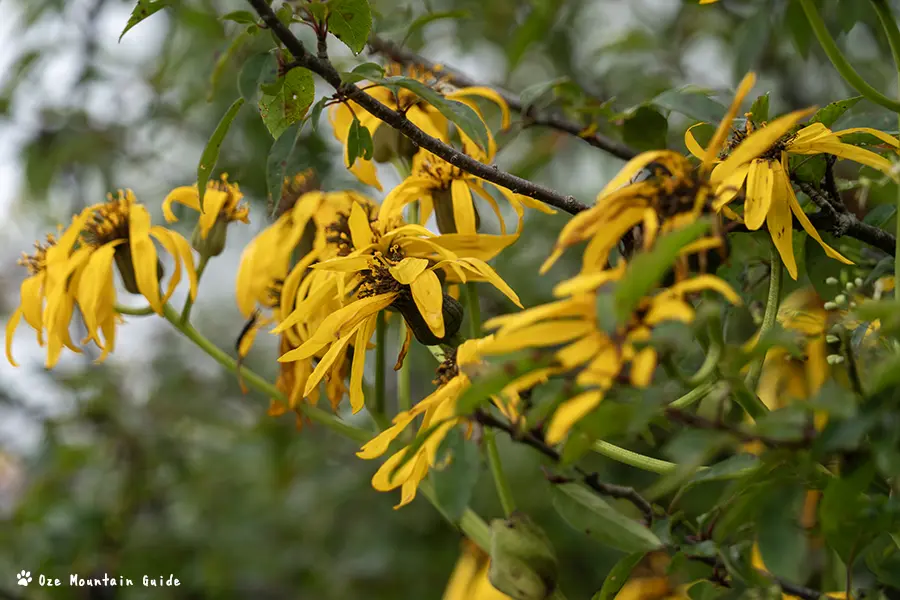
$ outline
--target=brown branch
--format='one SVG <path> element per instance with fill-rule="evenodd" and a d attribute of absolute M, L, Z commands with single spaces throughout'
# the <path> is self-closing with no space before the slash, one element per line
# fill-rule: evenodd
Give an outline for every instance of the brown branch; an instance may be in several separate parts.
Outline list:
<path fill-rule="evenodd" d="M 605 151 L 612 155 L 624 160 L 629 160 L 637 155 L 637 151 L 623 143 L 598 133 L 582 135 L 586 126 L 557 114 L 543 113 L 531 106 L 525 105 L 517 95 L 494 86 L 490 86 L 502 97 L 512 110 L 519 112 L 526 118 L 528 124 L 542 126 L 564 132 L 580 138 L 592 146 Z M 374 51 L 384 55 L 392 61 L 406 65 L 419 65 L 430 71 L 438 71 L 448 77 L 450 82 L 459 87 L 470 87 L 482 85 L 458 70 L 440 65 L 397 44 L 373 34 L 369 39 L 368 45 Z"/>
<path fill-rule="evenodd" d="M 402 113 L 388 107 L 354 85 L 343 82 L 339 73 L 329 61 L 321 59 L 307 51 L 302 43 L 277 17 L 265 0 L 247 0 L 267 26 L 292 54 L 295 60 L 290 66 L 300 66 L 317 74 L 336 89 L 339 95 L 356 103 L 375 117 L 397 130 L 416 144 L 464 171 L 485 180 L 506 188 L 516 193 L 530 197 L 572 214 L 586 210 L 586 206 L 571 196 L 567 196 L 548 188 L 503 171 L 493 165 L 487 165 L 478 161 L 436 138 L 430 136 L 416 126 Z"/>
<path fill-rule="evenodd" d="M 739 441 L 744 443 L 759 442 L 771 448 L 786 448 L 797 449 L 808 448 L 814 440 L 815 431 L 804 431 L 801 440 L 779 440 L 751 433 L 737 426 L 733 426 L 721 421 L 710 420 L 693 413 L 670 407 L 665 410 L 665 416 L 674 421 L 699 429 L 724 432 L 729 434 Z"/>
<path fill-rule="evenodd" d="M 648 524 L 652 522 L 653 516 L 653 509 L 651 504 L 631 487 L 622 486 L 601 482 L 596 472 L 589 472 L 577 466 L 573 468 L 585 485 L 600 495 L 626 500 L 630 502 L 643 513 Z M 525 432 L 521 431 L 508 422 L 502 421 L 489 413 L 482 410 L 478 410 L 473 414 L 474 420 L 483 426 L 501 430 L 507 433 L 514 442 L 522 443 L 533 448 L 557 463 L 561 463 L 561 455 L 534 432 Z"/>
<path fill-rule="evenodd" d="M 772 578 L 781 588 L 784 593 L 806 600 L 817 600 L 825 595 L 817 590 L 789 582 L 780 577 L 774 576 L 766 571 L 759 571 Z M 688 559 L 705 564 L 714 568 L 714 569 L 724 567 L 723 563 L 718 559 L 713 557 L 690 555 L 685 555 Z"/>

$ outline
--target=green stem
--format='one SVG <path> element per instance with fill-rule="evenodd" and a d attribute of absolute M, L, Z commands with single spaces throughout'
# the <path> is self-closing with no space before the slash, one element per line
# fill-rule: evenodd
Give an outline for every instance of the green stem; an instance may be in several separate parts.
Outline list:
<path fill-rule="evenodd" d="M 799 0 L 801 6 L 812 29 L 814 34 L 825 53 L 835 68 L 845 80 L 851 86 L 868 99 L 895 112 L 900 113 L 900 103 L 882 94 L 863 79 L 855 70 L 839 49 L 818 12 L 812 0 Z"/>
<path fill-rule="evenodd" d="M 716 340 L 712 340 L 708 348 L 706 357 L 700 368 L 687 380 L 687 384 L 691 386 L 697 386 L 708 381 L 714 375 L 717 368 L 723 352 L 723 345 Z"/>
<path fill-rule="evenodd" d="M 489 466 L 495 485 L 497 493 L 504 515 L 508 517 L 515 511 L 516 507 L 510 486 L 503 470 L 502 464 L 497 445 L 495 431 L 485 428 L 483 437 Z"/>
<path fill-rule="evenodd" d="M 670 403 L 668 407 L 676 409 L 682 409 L 691 406 L 705 397 L 713 388 L 713 384 L 708 382 L 694 388 L 679 398 Z"/>
<path fill-rule="evenodd" d="M 759 339 L 763 338 L 767 333 L 773 329 L 777 321 L 777 316 L 780 302 L 783 274 L 783 263 L 775 245 L 770 242 L 770 278 L 768 294 L 763 320 L 759 333 Z M 766 356 L 764 353 L 751 365 L 745 380 L 746 385 L 751 395 L 756 399 L 756 392 Z M 767 412 L 766 408 L 763 412 Z"/>
<path fill-rule="evenodd" d="M 235 359 L 230 356 L 201 334 L 189 323 L 182 323 L 180 315 L 167 303 L 164 307 L 163 315 L 174 327 L 217 362 L 230 371 L 237 374 L 237 364 Z M 371 437 L 371 433 L 346 423 L 330 413 L 306 403 L 300 403 L 297 408 L 309 419 L 359 443 L 366 443 Z M 242 366 L 241 375 L 244 381 L 254 388 L 268 396 L 287 402 L 286 396 L 272 384 L 246 367 Z"/>
<path fill-rule="evenodd" d="M 645 456 L 600 440 L 594 442 L 592 448 L 596 453 L 621 463 L 646 471 L 664 475 L 672 472 L 679 467 L 677 464 Z M 708 467 L 701 467 L 702 470 Z"/>
<path fill-rule="evenodd" d="M 144 307 L 140 308 L 135 308 L 123 306 L 117 304 L 115 307 L 115 311 L 120 314 L 134 316 L 146 316 L 154 314 L 153 308 L 149 306 Z"/>
<path fill-rule="evenodd" d="M 189 293 L 185 301 L 180 318 L 182 323 L 188 323 L 189 321 L 191 312 L 194 302 Z M 198 287 L 203 273 L 209 260 L 209 256 L 201 255 L 201 256 L 196 273 Z"/>
<path fill-rule="evenodd" d="M 385 311 L 381 311 L 377 316 L 376 327 L 376 354 L 375 377 L 375 398 L 369 409 L 376 422 L 384 418 L 386 402 L 386 335 L 387 327 Z"/>
<path fill-rule="evenodd" d="M 872 0 L 872 3 L 888 39 L 897 71 L 898 71 L 898 88 L 900 88 L 900 30 L 892 14 L 888 3 L 884 0 Z M 898 187 L 896 202 L 897 206 L 896 230 L 895 267 L 895 278 L 900 276 L 900 187 Z M 900 292 L 895 291 L 895 300 L 900 303 Z M 898 129 L 900 129 L 900 116 L 898 116 Z"/>

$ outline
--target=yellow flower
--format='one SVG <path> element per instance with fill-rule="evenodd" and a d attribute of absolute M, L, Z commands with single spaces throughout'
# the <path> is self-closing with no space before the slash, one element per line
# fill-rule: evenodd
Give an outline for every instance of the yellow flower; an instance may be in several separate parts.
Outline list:
<path fill-rule="evenodd" d="M 229 183 L 227 174 L 221 174 L 221 182 L 210 180 L 207 185 L 201 210 L 197 185 L 178 187 L 171 191 L 164 200 L 162 206 L 164 216 L 167 222 L 172 223 L 178 220 L 172 210 L 171 205 L 177 203 L 184 205 L 199 213 L 199 228 L 201 237 L 205 240 L 218 221 L 225 224 L 235 221 L 249 223 L 249 208 L 242 202 L 243 196 L 237 184 Z"/>
<path fill-rule="evenodd" d="M 605 268 L 610 252 L 623 237 L 637 227 L 642 229 L 642 241 L 645 248 L 651 246 L 657 235 L 679 228 L 705 214 L 721 208 L 718 198 L 731 183 L 735 173 L 771 146 L 774 140 L 785 133 L 810 111 L 796 111 L 774 121 L 765 129 L 752 133 L 732 150 L 730 157 L 713 170 L 719 151 L 725 143 L 733 120 L 743 100 L 755 82 L 755 75 L 750 73 L 741 82 L 734 100 L 701 157 L 701 163 L 697 168 L 685 157 L 675 152 L 663 150 L 642 153 L 627 163 L 599 194 L 595 206 L 578 214 L 566 224 L 551 255 L 540 269 L 545 273 L 567 248 L 582 241 L 590 240 L 583 258 L 583 270 L 588 271 Z M 686 254 L 712 249 L 721 243 L 714 238 L 698 241 L 696 246 L 685 248 Z M 632 181 L 645 167 L 653 172 L 649 178 L 641 181 Z"/>
<path fill-rule="evenodd" d="M 653 327 L 664 321 L 692 322 L 694 318 L 694 309 L 686 300 L 687 296 L 705 290 L 716 291 L 734 304 L 740 303 L 740 299 L 725 282 L 711 275 L 701 275 L 685 280 L 640 301 L 631 318 L 610 336 L 597 321 L 596 289 L 608 283 L 620 280 L 625 272 L 625 264 L 622 260 L 615 269 L 580 275 L 558 285 L 553 293 L 564 299 L 514 314 L 497 317 L 484 324 L 487 329 L 497 329 L 493 341 L 481 349 L 483 354 L 503 354 L 521 349 L 561 347 L 554 352 L 555 363 L 543 375 L 576 372 L 575 383 L 589 389 L 562 403 L 552 416 L 545 435 L 548 444 L 556 444 L 563 440 L 574 424 L 597 407 L 615 380 L 624 374 L 625 366 L 630 366 L 629 378 L 632 385 L 641 388 L 649 385 L 657 363 L 657 354 L 652 346 L 640 346 L 650 338 Z"/>
<path fill-rule="evenodd" d="M 398 413 L 393 420 L 393 424 L 364 445 L 357 454 L 360 458 L 368 460 L 383 456 L 393 441 L 419 416 L 424 415 L 418 430 L 423 433 L 433 427 L 428 438 L 400 468 L 395 469 L 405 458 L 410 447 L 402 448 L 385 461 L 372 478 L 372 487 L 379 491 L 390 491 L 401 486 L 401 501 L 394 508 L 399 508 L 414 500 L 419 484 L 431 468 L 436 467 L 437 453 L 441 443 L 452 428 L 464 422 L 463 418 L 456 416 L 456 405 L 459 398 L 472 385 L 467 371 L 482 364 L 480 350 L 491 341 L 490 337 L 468 340 L 447 355 L 443 363 L 438 367 L 436 380 L 437 390 L 415 405 L 411 410 Z M 504 398 L 514 397 L 518 391 L 534 384 L 521 379 L 508 384 L 501 394 Z M 496 403 L 502 412 L 511 418 L 515 416 L 514 405 L 495 399 Z"/>
<path fill-rule="evenodd" d="M 79 240 L 80 233 L 88 215 L 86 211 L 74 217 L 69 227 L 57 237 L 53 235 L 47 235 L 46 244 L 34 243 L 35 253 L 31 255 L 23 254 L 18 264 L 27 268 L 29 276 L 20 284 L 20 304 L 7 321 L 6 332 L 6 357 L 11 365 L 18 366 L 12 355 L 12 341 L 21 318 L 36 331 L 37 340 L 41 347 L 48 346 L 47 368 L 54 366 L 64 345 L 77 353 L 81 350 L 72 343 L 69 334 L 69 326 L 74 308 L 74 299 L 66 289 L 67 274 L 65 264 L 72 249 Z M 45 303 L 53 310 L 49 313 L 44 307 Z M 45 342 L 44 333 L 46 328 L 48 336 Z"/>
<path fill-rule="evenodd" d="M 442 600 L 511 600 L 508 596 L 499 591 L 490 584 L 488 577 L 488 571 L 490 563 L 490 556 L 470 540 L 464 539 L 462 543 L 461 553 L 448 582 Z"/>
<path fill-rule="evenodd" d="M 328 349 L 307 382 L 304 394 L 308 394 L 333 367 L 348 345 L 365 349 L 374 330 L 380 312 L 390 307 L 402 313 L 412 331 L 422 344 L 435 345 L 453 336 L 461 324 L 461 306 L 443 291 L 439 272 L 448 281 L 488 281 L 520 307 L 518 296 L 486 262 L 510 242 L 513 236 L 487 236 L 468 234 L 437 236 L 419 225 L 404 225 L 400 220 L 370 221 L 370 215 L 360 203 L 354 203 L 349 213 L 331 227 L 341 249 L 339 257 L 317 263 L 311 268 L 328 274 L 315 278 L 318 288 L 296 304 L 293 312 L 274 329 L 276 333 L 305 322 L 313 312 L 321 310 L 325 303 L 337 297 L 343 298 L 343 306 L 327 315 L 301 346 L 283 355 L 279 361 L 305 360 Z M 354 352 L 351 373 L 350 400 L 354 413 L 363 407 L 362 378 L 365 352 Z"/>
<path fill-rule="evenodd" d="M 668 569 L 671 561 L 668 555 L 662 552 L 655 552 L 647 555 L 631 573 L 628 579 L 616 595 L 614 600 L 686 600 L 690 597 L 688 591 L 692 584 L 680 584 L 672 579 L 668 573 Z"/>
<path fill-rule="evenodd" d="M 403 88 L 394 91 L 386 87 L 366 84 L 366 92 L 384 104 L 405 114 L 408 119 L 429 135 L 444 141 L 449 141 L 449 122 L 439 111 L 412 92 Z M 509 107 L 494 89 L 483 87 L 470 87 L 455 89 L 437 74 L 411 66 L 405 74 L 401 66 L 393 64 L 387 67 L 386 76 L 404 75 L 419 81 L 435 89 L 448 99 L 461 102 L 474 110 L 484 120 L 473 98 L 478 97 L 488 99 L 500 108 L 502 116 L 502 129 L 509 126 Z M 349 101 L 333 105 L 329 112 L 330 119 L 335 137 L 344 144 L 345 151 L 344 156 L 347 163 L 347 141 L 351 125 L 355 117 L 368 129 L 377 145 L 382 122 L 355 103 Z M 346 165 L 362 182 L 381 191 L 382 187 L 377 177 L 374 164 L 358 156 L 353 164 Z M 492 155 L 496 152 L 496 145 L 486 124 L 489 146 L 486 150 Z M 461 130 L 460 135 L 466 147 L 475 146 Z M 390 126 L 384 126 L 386 131 Z"/>
<path fill-rule="evenodd" d="M 497 217 L 502 235 L 506 235 L 506 226 L 498 203 L 487 191 L 483 180 L 460 169 L 427 151 L 421 151 L 414 157 L 411 174 L 388 194 L 384 201 L 381 215 L 398 216 L 407 203 L 420 201 L 419 224 L 424 224 L 434 211 L 436 215 L 438 228 L 443 233 L 456 233 L 473 234 L 477 232 L 480 218 L 474 202 L 474 194 L 488 203 Z M 517 232 L 521 230 L 525 206 L 553 215 L 556 211 L 533 199 L 514 193 L 503 187 L 490 184 L 511 204 L 518 216 Z M 494 156 L 489 154 L 483 162 L 491 162 Z"/>
<path fill-rule="evenodd" d="M 900 146 L 897 139 L 874 129 L 863 127 L 833 132 L 821 123 L 812 123 L 792 134 L 782 128 L 783 117 L 757 128 L 748 116 L 744 130 L 734 131 L 735 140 L 744 144 L 744 140 L 756 137 L 765 141 L 767 145 L 756 144 L 759 149 L 750 161 L 742 160 L 739 166 L 726 166 L 734 155 L 742 152 L 737 148 L 725 150 L 725 161 L 712 172 L 721 182 L 716 203 L 717 209 L 731 203 L 745 186 L 743 220 L 749 230 L 757 230 L 765 223 L 786 267 L 793 278 L 797 279 L 797 267 L 792 244 L 792 214 L 796 217 L 806 232 L 821 245 L 828 255 L 847 264 L 853 263 L 824 243 L 797 200 L 789 177 L 788 158 L 792 155 L 810 155 L 827 154 L 851 160 L 891 175 L 891 162 L 874 152 L 842 142 L 840 137 L 854 133 L 867 133 L 896 148 Z M 707 152 L 700 147 L 689 128 L 685 135 L 685 142 L 692 155 L 701 156 Z M 777 124 L 777 130 L 766 136 L 766 131 Z"/>

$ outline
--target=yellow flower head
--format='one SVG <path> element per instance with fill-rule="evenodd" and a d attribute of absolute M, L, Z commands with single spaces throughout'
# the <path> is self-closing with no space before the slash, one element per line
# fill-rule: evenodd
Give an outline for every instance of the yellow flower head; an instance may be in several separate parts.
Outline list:
<path fill-rule="evenodd" d="M 221 174 L 221 181 L 210 180 L 207 185 L 201 210 L 199 198 L 199 192 L 196 185 L 178 187 L 171 191 L 163 201 L 163 213 L 167 222 L 172 223 L 178 220 L 171 208 L 173 203 L 178 203 L 186 206 L 200 213 L 198 224 L 201 238 L 205 240 L 217 222 L 225 226 L 230 222 L 237 221 L 249 224 L 249 208 L 243 202 L 243 196 L 237 184 L 229 183 L 227 174 Z"/>
<path fill-rule="evenodd" d="M 757 132 L 749 136 L 731 152 L 729 159 L 713 169 L 741 103 L 756 81 L 752 72 L 740 84 L 733 102 L 701 156 L 701 164 L 696 167 L 685 157 L 671 150 L 645 152 L 628 162 L 599 194 L 595 206 L 577 215 L 569 221 L 562 231 L 553 252 L 541 268 L 541 272 L 546 272 L 568 247 L 586 240 L 590 240 L 583 258 L 583 270 L 588 271 L 605 268 L 610 252 L 623 237 L 639 226 L 644 247 L 652 245 L 657 235 L 680 227 L 704 214 L 721 208 L 719 197 L 727 188 L 735 171 L 742 168 L 771 145 L 770 135 L 779 132 L 783 134 L 808 113 L 799 110 L 773 122 L 767 135 Z M 696 247 L 687 248 L 686 252 L 706 251 L 722 243 L 712 238 L 700 241 Z M 643 180 L 634 180 L 645 169 L 651 170 L 651 176 Z"/>
<path fill-rule="evenodd" d="M 408 119 L 429 135 L 445 142 L 449 141 L 449 122 L 439 111 L 412 92 L 404 88 L 392 89 L 382 86 L 373 86 L 366 84 L 366 92 L 384 104 L 405 114 Z M 509 126 L 509 107 L 496 91 L 485 87 L 469 87 L 457 89 L 438 74 L 416 67 L 410 67 L 404 72 L 403 66 L 392 64 L 386 68 L 386 76 L 405 76 L 416 80 L 436 90 L 448 99 L 461 102 L 471 108 L 484 120 L 473 98 L 480 97 L 491 101 L 501 109 L 503 129 Z M 355 117 L 369 130 L 376 148 L 376 160 L 381 144 L 409 144 L 406 139 L 355 103 L 350 101 L 333 105 L 329 114 L 335 137 L 344 144 L 346 163 L 349 131 Z M 363 183 L 382 190 L 373 162 L 357 156 L 353 164 L 346 165 Z M 486 124 L 489 142 L 488 153 L 492 155 L 496 152 L 496 145 Z M 459 132 L 466 148 L 476 147 L 463 132 Z M 408 150 L 415 152 L 416 148 L 411 146 Z"/>
<path fill-rule="evenodd" d="M 468 340 L 448 354 L 437 370 L 437 377 L 433 383 L 439 386 L 437 390 L 414 406 L 411 410 L 402 412 L 395 416 L 391 427 L 383 431 L 363 446 L 357 454 L 362 459 L 374 459 L 386 453 L 390 445 L 419 415 L 423 416 L 418 432 L 429 432 L 427 440 L 415 450 L 415 455 L 406 458 L 409 447 L 402 448 L 385 461 L 372 478 L 373 488 L 379 491 L 389 491 L 401 486 L 401 501 L 395 508 L 408 504 L 415 498 L 418 485 L 427 474 L 430 468 L 436 467 L 437 455 L 441 443 L 452 428 L 464 422 L 462 418 L 456 416 L 456 405 L 461 395 L 472 385 L 467 370 L 481 364 L 481 348 L 490 344 L 491 337 Z M 525 385 L 520 380 L 509 384 L 500 394 L 505 397 L 513 396 Z M 509 416 L 514 416 L 513 407 L 495 398 L 498 407 Z M 401 462 L 405 463 L 398 469 Z"/>
<path fill-rule="evenodd" d="M 363 205 L 354 203 L 348 215 L 342 215 L 329 229 L 339 250 L 339 257 L 313 264 L 312 269 L 324 274 L 310 278 L 309 294 L 297 302 L 293 311 L 274 329 L 276 333 L 301 324 L 307 326 L 310 314 L 320 314 L 325 303 L 341 297 L 342 306 L 328 314 L 300 347 L 283 355 L 279 361 L 305 360 L 328 349 L 307 382 L 304 394 L 308 394 L 335 365 L 335 361 L 351 344 L 355 349 L 366 348 L 380 312 L 390 307 L 402 313 L 412 331 L 422 344 L 435 345 L 455 334 L 461 323 L 461 309 L 453 298 L 443 292 L 440 275 L 447 281 L 489 281 L 517 305 L 521 306 L 515 293 L 486 262 L 512 241 L 506 236 L 490 236 L 459 234 L 437 236 L 419 225 L 406 225 L 397 219 L 375 220 Z M 362 376 L 365 352 L 354 352 L 350 391 L 351 406 L 355 412 L 363 407 Z"/>
<path fill-rule="evenodd" d="M 576 372 L 575 383 L 589 389 L 562 403 L 552 417 L 546 432 L 546 440 L 550 445 L 562 441 L 573 425 L 599 405 L 605 393 L 619 377 L 627 376 L 633 386 L 641 388 L 649 385 L 657 363 L 657 354 L 653 346 L 645 346 L 655 326 L 664 321 L 692 322 L 696 313 L 686 297 L 704 290 L 716 291 L 732 303 L 739 304 L 741 300 L 725 282 L 711 275 L 701 275 L 685 280 L 642 299 L 628 321 L 618 325 L 615 331 L 607 331 L 597 320 L 597 289 L 605 284 L 620 280 L 626 272 L 623 260 L 616 268 L 591 274 L 584 274 L 559 284 L 553 292 L 564 299 L 515 314 L 496 317 L 485 324 L 486 328 L 497 330 L 493 341 L 482 348 L 482 354 L 503 354 L 520 350 L 558 347 L 553 354 L 555 361 L 542 375 Z"/>
<path fill-rule="evenodd" d="M 442 600 L 510 600 L 510 597 L 504 594 L 492 586 L 488 578 L 488 571 L 490 563 L 490 556 L 473 542 L 467 539 L 463 539 L 460 555 L 446 588 Z"/>
<path fill-rule="evenodd" d="M 502 235 L 507 233 L 505 223 L 496 200 L 485 188 L 485 181 L 460 169 L 427 151 L 421 151 L 414 157 L 411 175 L 388 194 L 384 201 L 381 215 L 399 215 L 405 205 L 420 200 L 420 224 L 424 224 L 434 212 L 439 230 L 443 233 L 475 234 L 479 226 L 480 218 L 474 202 L 475 195 L 488 203 L 497 217 Z M 518 215 L 517 233 L 521 228 L 525 206 L 550 214 L 557 212 L 542 203 L 512 192 L 504 187 L 491 184 L 510 204 Z M 494 155 L 488 155 L 481 162 L 491 162 Z"/>
<path fill-rule="evenodd" d="M 862 127 L 833 132 L 821 123 L 812 123 L 793 133 L 789 133 L 796 121 L 795 112 L 768 123 L 754 124 L 748 115 L 743 129 L 732 131 L 732 139 L 721 151 L 723 161 L 712 171 L 720 183 L 715 208 L 719 209 L 731 203 L 743 188 L 743 220 L 749 230 L 757 230 L 765 224 L 791 277 L 797 279 L 797 267 L 792 244 L 792 215 L 797 218 L 804 230 L 823 247 L 827 255 L 847 264 L 853 263 L 825 243 L 798 202 L 790 180 L 788 160 L 791 155 L 810 155 L 826 154 L 855 161 L 891 175 L 891 161 L 873 152 L 841 141 L 841 137 L 853 133 L 864 133 L 874 136 L 894 148 L 900 147 L 900 140 L 874 129 Z M 698 157 L 707 155 L 709 151 L 701 148 L 689 128 L 685 135 L 685 142 L 691 153 Z M 740 148 L 753 148 L 754 156 L 747 152 Z"/>

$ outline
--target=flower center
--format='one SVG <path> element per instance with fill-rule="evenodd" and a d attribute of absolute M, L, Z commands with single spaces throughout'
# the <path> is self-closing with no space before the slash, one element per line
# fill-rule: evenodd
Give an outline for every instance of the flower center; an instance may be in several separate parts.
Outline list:
<path fill-rule="evenodd" d="M 445 355 L 445 360 L 436 368 L 436 376 L 432 383 L 437 386 L 441 386 L 446 384 L 460 373 L 457 361 L 457 350 L 454 348 Z"/>
<path fill-rule="evenodd" d="M 119 190 L 117 198 L 107 193 L 107 202 L 95 209 L 91 217 L 86 224 L 82 236 L 85 242 L 93 246 L 100 246 L 119 239 L 128 239 L 129 231 L 129 217 L 130 209 L 135 200 L 132 193 Z"/>
<path fill-rule="evenodd" d="M 357 297 L 362 298 L 389 293 L 400 292 L 407 287 L 398 282 L 390 272 L 389 268 L 400 262 L 404 257 L 398 245 L 392 245 L 386 254 L 377 251 L 373 254 L 370 269 L 359 272 L 362 278 Z"/>
<path fill-rule="evenodd" d="M 211 190 L 225 193 L 227 198 L 220 211 L 220 216 L 228 221 L 246 221 L 249 214 L 249 209 L 243 202 L 243 197 L 237 184 L 230 184 L 227 180 L 227 174 L 221 174 L 221 181 L 209 181 L 207 191 Z"/>
<path fill-rule="evenodd" d="M 35 254 L 29 255 L 23 252 L 21 257 L 17 262 L 17 264 L 26 268 L 30 275 L 36 275 L 44 271 L 46 267 L 46 256 L 48 249 L 56 245 L 57 241 L 56 236 L 47 233 L 45 245 L 38 241 L 34 242 Z"/>
<path fill-rule="evenodd" d="M 719 154 L 719 158 L 723 160 L 728 157 L 733 150 L 751 134 L 756 130 L 766 126 L 765 121 L 757 126 L 752 121 L 749 114 L 747 114 L 744 126 L 741 128 L 733 128 L 730 136 L 722 150 Z M 794 135 L 785 135 L 774 143 L 765 151 L 759 154 L 759 158 L 780 161 L 782 153 L 787 147 Z"/>

